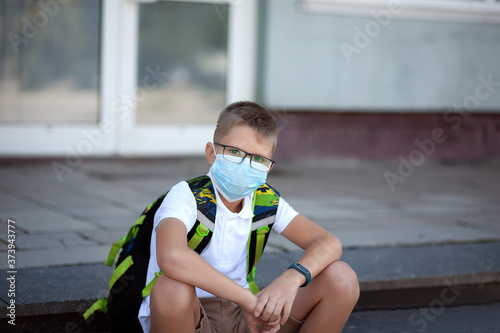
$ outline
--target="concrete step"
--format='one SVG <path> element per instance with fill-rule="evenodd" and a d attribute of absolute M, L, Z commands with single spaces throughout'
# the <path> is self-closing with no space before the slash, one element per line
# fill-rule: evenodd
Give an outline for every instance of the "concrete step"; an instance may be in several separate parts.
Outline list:
<path fill-rule="evenodd" d="M 454 305 L 483 303 L 500 300 L 500 242 L 436 245 L 404 247 L 362 248 L 344 250 L 341 260 L 345 261 L 356 271 L 360 284 L 361 294 L 356 309 L 389 309 L 428 306 L 431 301 L 441 298 L 441 294 Z M 259 285 L 267 285 L 292 262 L 298 260 L 301 255 L 299 251 L 286 253 L 270 254 L 259 262 L 257 274 Z"/>
<path fill-rule="evenodd" d="M 342 259 L 352 266 L 358 275 L 361 288 L 361 296 L 356 309 L 390 309 L 420 307 L 427 308 L 496 302 L 500 301 L 500 242 L 487 243 L 436 245 L 413 247 L 362 248 L 345 250 Z M 6 279 L 0 279 L 1 298 L 3 305 L 0 309 L 0 331 L 6 331 L 2 328 L 13 328 L 8 323 L 10 310 L 6 308 L 11 299 L 15 300 L 16 329 L 27 332 L 75 332 L 86 331 L 97 332 L 106 330 L 105 322 L 101 316 L 89 324 L 84 322 L 81 315 L 96 299 L 107 295 L 109 278 L 113 269 L 100 264 L 79 265 L 20 269 L 15 274 L 15 297 L 9 297 L 10 281 Z M 294 261 L 300 258 L 301 252 L 293 252 L 268 253 L 259 262 L 257 274 L 257 283 L 261 286 L 267 285 Z"/>

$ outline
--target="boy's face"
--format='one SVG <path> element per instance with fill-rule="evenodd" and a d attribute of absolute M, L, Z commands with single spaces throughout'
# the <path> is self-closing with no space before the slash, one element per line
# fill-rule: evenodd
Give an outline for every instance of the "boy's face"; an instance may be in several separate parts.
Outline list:
<path fill-rule="evenodd" d="M 236 126 L 230 130 L 228 134 L 220 139 L 218 143 L 240 149 L 248 153 L 259 155 L 271 159 L 273 154 L 274 141 L 270 139 L 262 137 L 259 133 L 249 126 Z M 214 147 L 217 154 L 221 154 L 223 151 L 223 147 L 219 146 L 209 142 L 206 146 L 206 158 L 211 166 L 214 162 L 216 157 L 214 153 Z"/>

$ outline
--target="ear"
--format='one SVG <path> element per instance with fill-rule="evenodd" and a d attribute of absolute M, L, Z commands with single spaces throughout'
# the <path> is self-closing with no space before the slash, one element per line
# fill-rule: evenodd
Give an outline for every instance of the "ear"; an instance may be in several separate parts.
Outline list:
<path fill-rule="evenodd" d="M 206 143 L 205 152 L 208 163 L 212 166 L 216 158 L 215 152 L 214 151 L 214 147 L 212 143 L 210 142 L 208 142 Z"/>

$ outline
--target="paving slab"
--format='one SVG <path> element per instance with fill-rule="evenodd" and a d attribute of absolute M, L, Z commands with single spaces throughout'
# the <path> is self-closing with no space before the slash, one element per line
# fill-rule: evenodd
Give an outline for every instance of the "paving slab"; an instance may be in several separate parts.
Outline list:
<path fill-rule="evenodd" d="M 40 234 L 40 237 L 44 237 L 44 234 L 55 232 L 79 230 L 93 230 L 98 231 L 95 225 L 93 225 L 87 221 L 78 220 L 70 216 L 43 208 L 40 208 L 35 211 L 15 212 L 6 216 L 15 221 L 17 227 L 27 231 L 31 234 Z"/>
<path fill-rule="evenodd" d="M 367 226 L 363 228 L 364 234 L 360 235 L 359 230 L 346 230 L 332 231 L 341 241 L 344 248 L 359 247 L 398 246 L 437 244 L 465 243 L 470 242 L 487 242 L 497 240 L 500 236 L 495 233 L 490 233 L 485 231 L 471 230 L 466 228 L 435 225 L 429 226 L 428 223 L 415 223 L 414 225 L 408 226 L 394 226 L 390 228 L 371 227 Z M 424 227 L 419 229 L 418 227 Z"/>
<path fill-rule="evenodd" d="M 96 242 L 100 245 L 108 246 L 127 234 L 129 229 L 123 228 L 119 228 L 110 230 L 102 230 L 97 233 L 86 231 L 82 231 L 78 233 L 82 238 L 92 240 Z"/>
<path fill-rule="evenodd" d="M 498 215 L 480 215 L 478 216 L 473 216 L 461 217 L 453 222 L 459 225 L 467 228 L 478 229 L 483 230 L 495 233 L 500 233 L 500 219 Z M 442 224 L 447 223 L 445 222 L 441 222 Z"/>
<path fill-rule="evenodd" d="M 147 205 L 141 205 L 141 208 L 137 208 L 134 213 L 129 212 L 125 212 L 118 209 L 98 212 L 91 211 L 87 214 L 83 214 L 84 217 L 98 226 L 102 230 L 114 230 L 119 229 L 123 231 L 127 231 L 134 223 L 139 217 L 142 212 Z"/>
<path fill-rule="evenodd" d="M 77 265 L 91 263 L 100 263 L 104 261 L 108 254 L 110 249 L 110 245 L 93 245 L 95 246 L 77 247 L 72 247 L 61 249 L 49 249 L 26 251 L 16 251 L 16 266 L 18 269 L 36 267 L 45 267 L 67 265 Z M 0 261 L 0 270 L 7 270 L 7 261 Z"/>
<path fill-rule="evenodd" d="M 40 235 L 26 234 L 17 234 L 15 244 L 18 251 L 35 251 L 47 249 L 53 249 L 61 251 L 65 251 L 65 249 L 77 247 L 89 247 L 99 245 L 93 240 L 87 239 L 76 233 L 70 233 L 60 232 L 58 233 L 49 233 L 42 238 Z M 7 236 L 0 236 L 1 240 L 7 243 Z"/>

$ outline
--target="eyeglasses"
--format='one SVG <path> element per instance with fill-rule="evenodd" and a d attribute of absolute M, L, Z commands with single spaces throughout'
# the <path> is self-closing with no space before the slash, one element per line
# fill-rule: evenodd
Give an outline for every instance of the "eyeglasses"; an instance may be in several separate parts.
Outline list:
<path fill-rule="evenodd" d="M 220 144 L 220 143 L 215 142 L 213 143 L 222 147 L 223 147 L 223 158 L 229 161 L 236 163 L 241 163 L 245 159 L 247 155 L 251 157 L 250 160 L 250 165 L 255 169 L 266 172 L 270 170 L 273 165 L 274 165 L 275 161 L 265 157 L 258 155 L 248 153 L 238 148 L 230 146 Z"/>

